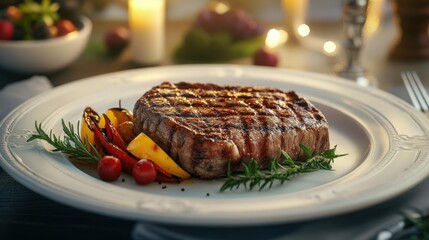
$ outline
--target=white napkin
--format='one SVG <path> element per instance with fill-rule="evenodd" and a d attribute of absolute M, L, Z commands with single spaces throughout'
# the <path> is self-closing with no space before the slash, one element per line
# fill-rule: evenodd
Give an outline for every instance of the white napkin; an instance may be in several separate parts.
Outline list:
<path fill-rule="evenodd" d="M 41 93 L 52 89 L 52 85 L 48 79 L 44 76 L 34 76 L 29 79 L 9 84 L 0 90 L 0 120 L 2 119 L 15 108 L 22 103 L 31 98 Z"/>

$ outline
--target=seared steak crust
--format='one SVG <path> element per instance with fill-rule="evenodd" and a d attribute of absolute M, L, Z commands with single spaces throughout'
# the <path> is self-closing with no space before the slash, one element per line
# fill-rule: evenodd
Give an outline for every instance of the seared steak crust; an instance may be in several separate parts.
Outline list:
<path fill-rule="evenodd" d="M 203 178 L 212 178 L 225 176 L 228 160 L 234 172 L 243 170 L 243 164 L 252 159 L 258 162 L 262 168 L 266 168 L 271 160 L 280 156 L 281 150 L 285 150 L 293 159 L 302 160 L 305 155 L 298 145 L 303 144 L 318 152 L 329 149 L 328 123 L 322 113 L 312 104 L 307 100 L 298 96 L 294 91 L 284 92 L 279 89 L 264 87 L 224 86 L 212 84 L 193 83 L 181 82 L 176 84 L 165 82 L 145 93 L 136 103 L 134 109 L 134 130 L 136 134 L 143 132 L 149 136 L 181 166 L 184 170 L 193 175 Z"/>

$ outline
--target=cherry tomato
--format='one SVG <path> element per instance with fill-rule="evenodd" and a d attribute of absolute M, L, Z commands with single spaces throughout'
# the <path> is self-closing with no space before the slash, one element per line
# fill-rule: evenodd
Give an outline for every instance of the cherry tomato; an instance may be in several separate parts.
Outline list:
<path fill-rule="evenodd" d="M 254 65 L 266 66 L 270 66 L 274 67 L 277 66 L 279 60 L 277 54 L 264 48 L 263 48 L 258 51 L 257 51 L 253 57 L 253 61 Z"/>
<path fill-rule="evenodd" d="M 57 32 L 58 36 L 63 36 L 67 34 L 72 32 L 77 31 L 77 29 L 75 25 L 69 20 L 65 19 L 60 19 L 55 25 L 56 29 L 57 27 Z"/>
<path fill-rule="evenodd" d="M 98 174 L 102 180 L 107 181 L 114 181 L 118 179 L 121 173 L 122 168 L 120 160 L 117 157 L 106 155 L 98 162 L 97 167 Z"/>
<path fill-rule="evenodd" d="M 134 165 L 132 174 L 137 184 L 143 185 L 148 184 L 154 182 L 157 176 L 157 172 L 154 164 L 151 160 L 141 159 Z"/>
<path fill-rule="evenodd" d="M 13 23 L 8 20 L 2 19 L 0 19 L 0 40 L 10 40 L 13 38 L 14 32 L 14 27 Z"/>
<path fill-rule="evenodd" d="M 18 7 L 14 6 L 9 6 L 6 10 L 6 14 L 8 18 L 12 21 L 18 21 L 22 19 L 22 12 Z"/>
<path fill-rule="evenodd" d="M 105 33 L 104 38 L 104 42 L 110 54 L 118 54 L 124 50 L 127 46 L 129 44 L 130 38 L 130 34 L 128 29 L 124 27 L 117 27 L 110 29 Z"/>

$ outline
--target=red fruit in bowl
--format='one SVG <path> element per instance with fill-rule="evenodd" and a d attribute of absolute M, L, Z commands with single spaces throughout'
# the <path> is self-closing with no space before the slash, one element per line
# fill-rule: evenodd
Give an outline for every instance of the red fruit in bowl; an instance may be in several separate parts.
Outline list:
<path fill-rule="evenodd" d="M 130 36 L 129 30 L 127 28 L 123 27 L 116 27 L 107 31 L 104 36 L 104 42 L 106 46 L 108 51 L 113 54 L 117 54 L 119 53 L 126 48 L 129 42 Z"/>
<path fill-rule="evenodd" d="M 57 28 L 57 35 L 59 36 L 63 36 L 67 34 L 72 32 L 77 31 L 76 26 L 69 20 L 65 19 L 61 19 L 55 23 L 55 27 Z"/>
<path fill-rule="evenodd" d="M 9 19 L 13 21 L 18 21 L 22 19 L 22 13 L 20 9 L 18 7 L 14 6 L 9 6 L 6 10 L 6 14 Z"/>
<path fill-rule="evenodd" d="M 261 48 L 253 57 L 253 61 L 254 65 L 267 66 L 277 66 L 278 62 L 278 57 L 275 53 L 268 50 L 264 48 Z"/>
<path fill-rule="evenodd" d="M 4 20 L 0 19 L 0 40 L 10 40 L 13 38 L 14 32 L 14 27 L 12 23 L 8 20 Z"/>

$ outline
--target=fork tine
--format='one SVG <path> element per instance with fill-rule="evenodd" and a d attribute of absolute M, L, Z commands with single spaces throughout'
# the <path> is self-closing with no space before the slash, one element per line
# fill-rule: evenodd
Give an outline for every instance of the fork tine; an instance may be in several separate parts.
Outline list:
<path fill-rule="evenodd" d="M 414 79 L 417 86 L 420 91 L 422 99 L 421 99 L 422 101 L 421 102 L 424 109 L 424 111 L 429 111 L 429 96 L 417 73 L 414 71 L 413 73 L 412 71 L 413 79 Z"/>
<path fill-rule="evenodd" d="M 408 72 L 406 73 L 402 72 L 401 75 L 403 81 L 407 91 L 411 99 L 413 105 L 416 109 L 421 110 L 421 108 L 420 104 L 418 100 L 408 77 Z"/>

